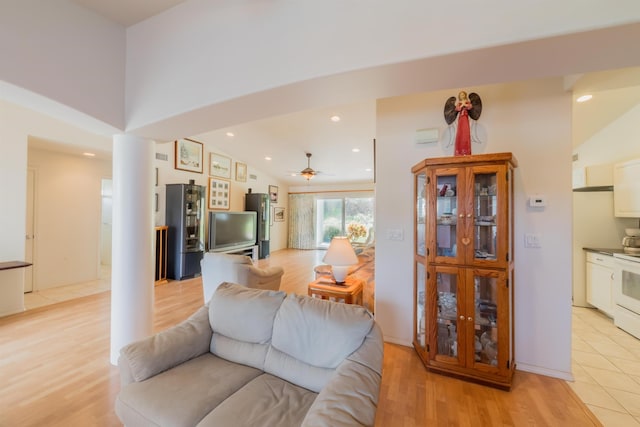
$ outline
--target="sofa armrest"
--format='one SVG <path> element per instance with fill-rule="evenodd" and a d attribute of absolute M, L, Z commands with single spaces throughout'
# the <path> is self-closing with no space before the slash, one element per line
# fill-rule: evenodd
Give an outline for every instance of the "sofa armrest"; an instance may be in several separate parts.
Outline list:
<path fill-rule="evenodd" d="M 260 268 L 248 265 L 244 265 L 239 268 L 238 275 L 239 283 L 247 286 L 251 288 L 267 290 L 279 290 L 281 279 L 284 273 L 283 267 L 275 266 L 264 268 Z"/>
<path fill-rule="evenodd" d="M 118 364 L 120 370 L 122 386 L 132 382 L 140 382 L 209 351 L 212 335 L 211 327 L 209 323 L 208 306 L 205 305 L 183 322 L 157 334 L 127 345 L 121 349 Z"/>
<path fill-rule="evenodd" d="M 374 426 L 381 381 L 383 357 L 383 338 L 381 330 L 378 324 L 374 323 L 362 345 L 338 366 L 335 373 L 321 391 L 309 410 L 302 424 L 303 427 L 318 427 L 330 425 L 334 427 L 367 426 Z"/>
<path fill-rule="evenodd" d="M 324 427 L 328 426 L 337 427 L 374 426 L 380 388 L 381 376 L 373 370 L 352 360 L 346 359 L 338 368 L 326 386 L 322 389 L 303 420 L 302 427 Z"/>
<path fill-rule="evenodd" d="M 253 266 L 247 266 L 252 274 L 257 277 L 271 279 L 276 278 L 280 278 L 284 273 L 284 269 L 280 266 L 273 266 L 264 268 L 260 268 Z"/>

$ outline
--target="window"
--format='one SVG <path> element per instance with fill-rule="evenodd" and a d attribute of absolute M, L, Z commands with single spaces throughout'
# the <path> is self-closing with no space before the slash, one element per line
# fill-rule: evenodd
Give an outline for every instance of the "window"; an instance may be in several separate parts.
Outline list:
<path fill-rule="evenodd" d="M 374 196 L 351 196 L 337 197 L 330 195 L 325 198 L 319 197 L 316 201 L 317 220 L 316 223 L 316 245 L 320 248 L 327 248 L 332 238 L 337 235 L 348 235 L 354 243 L 366 243 L 372 232 L 374 224 Z"/>

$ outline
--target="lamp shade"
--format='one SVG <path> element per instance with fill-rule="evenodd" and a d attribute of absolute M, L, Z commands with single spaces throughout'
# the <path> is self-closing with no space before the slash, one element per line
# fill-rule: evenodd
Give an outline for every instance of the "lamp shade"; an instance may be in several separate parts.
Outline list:
<path fill-rule="evenodd" d="M 332 238 L 330 245 L 323 259 L 324 263 L 334 266 L 350 266 L 358 263 L 358 259 L 352 246 L 347 237 L 343 236 L 337 236 Z"/>
<path fill-rule="evenodd" d="M 348 266 L 358 263 L 358 259 L 352 246 L 347 237 L 343 236 L 337 236 L 332 238 L 330 245 L 322 261 L 332 266 L 332 271 L 335 281 L 340 284 L 345 282 L 348 270 Z"/>

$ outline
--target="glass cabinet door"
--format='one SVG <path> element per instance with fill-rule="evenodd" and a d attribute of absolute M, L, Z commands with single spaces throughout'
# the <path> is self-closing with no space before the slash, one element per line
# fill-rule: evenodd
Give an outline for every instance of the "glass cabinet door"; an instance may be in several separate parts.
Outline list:
<path fill-rule="evenodd" d="M 492 271 L 473 270 L 467 279 L 473 286 L 473 299 L 468 299 L 474 306 L 467 311 L 474 314 L 473 331 L 473 343 L 468 343 L 474 347 L 474 352 L 469 354 L 474 358 L 468 361 L 469 366 L 480 364 L 492 367 L 498 367 L 499 336 L 498 331 L 498 309 L 500 288 L 504 283 L 504 273 Z"/>
<path fill-rule="evenodd" d="M 435 201 L 435 241 L 436 257 L 441 262 L 454 262 L 455 260 L 447 260 L 442 258 L 456 258 L 458 255 L 458 239 L 461 234 L 462 221 L 458 221 L 459 195 L 459 189 L 461 184 L 460 179 L 461 173 L 457 170 L 453 170 L 451 174 L 436 172 L 434 193 L 436 194 Z"/>
<path fill-rule="evenodd" d="M 416 229 L 415 231 L 416 235 L 415 246 L 416 244 L 415 252 L 420 256 L 426 256 L 426 213 L 427 209 L 426 202 L 426 172 L 421 172 L 416 175 L 415 187 L 416 193 L 416 209 L 415 213 L 416 223 Z"/>
<path fill-rule="evenodd" d="M 473 216 L 474 220 L 474 258 L 485 260 L 497 260 L 497 222 L 499 218 L 498 207 L 497 180 L 497 174 L 495 173 L 480 173 L 474 174 Z"/>
<path fill-rule="evenodd" d="M 459 279 L 457 269 L 449 269 L 444 268 L 435 270 L 436 292 L 436 309 L 435 317 L 436 331 L 435 353 L 430 356 L 438 359 L 438 356 L 444 356 L 448 358 L 458 358 L 459 350 L 458 346 L 459 342 L 459 332 L 458 315 L 460 311 L 458 307 L 459 302 L 462 303 L 462 298 L 459 294 Z"/>
<path fill-rule="evenodd" d="M 416 308 L 415 317 L 416 324 L 415 327 L 415 343 L 420 347 L 422 351 L 426 353 L 426 343 L 427 339 L 426 332 L 426 326 L 427 322 L 426 315 L 426 269 L 423 263 L 417 262 L 415 265 L 416 284 L 415 289 L 416 294 L 415 299 Z"/>

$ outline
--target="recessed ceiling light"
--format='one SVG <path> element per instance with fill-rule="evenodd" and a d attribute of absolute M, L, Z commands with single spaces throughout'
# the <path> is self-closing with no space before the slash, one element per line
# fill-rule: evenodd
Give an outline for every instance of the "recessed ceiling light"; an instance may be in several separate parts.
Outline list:
<path fill-rule="evenodd" d="M 83 154 L 83 156 L 90 157 L 94 157 L 97 155 L 94 153 L 89 152 L 85 152 L 81 154 Z"/>
<path fill-rule="evenodd" d="M 353 152 L 355 153 L 360 152 L 360 149 L 358 148 L 353 148 L 352 151 Z"/>
<path fill-rule="evenodd" d="M 264 159 L 269 161 L 273 159 L 269 156 L 265 156 L 265 158 Z"/>
<path fill-rule="evenodd" d="M 373 170 L 370 168 L 366 168 L 365 170 L 366 172 L 370 172 Z"/>
<path fill-rule="evenodd" d="M 234 135 L 234 133 L 232 132 L 226 132 L 226 135 L 229 137 L 233 137 Z"/>
<path fill-rule="evenodd" d="M 591 94 L 587 94 L 581 96 L 576 99 L 576 102 L 580 103 L 585 102 L 591 99 L 592 99 L 593 96 Z"/>
<path fill-rule="evenodd" d="M 330 118 L 332 122 L 338 122 L 342 119 L 339 116 L 335 115 Z"/>

